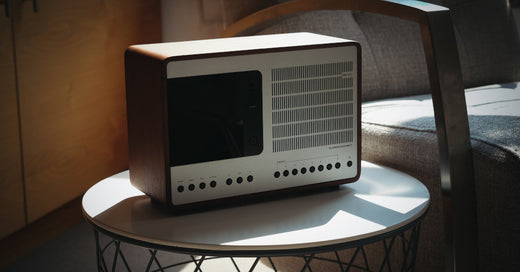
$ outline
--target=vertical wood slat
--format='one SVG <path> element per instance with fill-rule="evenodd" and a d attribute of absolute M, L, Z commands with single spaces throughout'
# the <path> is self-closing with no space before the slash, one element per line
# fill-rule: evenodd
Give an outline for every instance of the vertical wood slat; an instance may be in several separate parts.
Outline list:
<path fill-rule="evenodd" d="M 14 23 L 20 102 L 21 134 L 23 146 L 28 222 L 32 222 L 58 207 L 79 196 L 97 181 L 127 168 L 127 142 L 123 55 L 126 48 L 134 43 L 161 42 L 160 1 L 131 1 L 115 0 L 103 1 L 91 0 L 79 1 L 49 0 L 41 4 L 38 13 L 33 12 L 31 1 L 16 1 L 13 6 L 15 18 Z"/>
<path fill-rule="evenodd" d="M 10 234 L 25 225 L 25 219 L 22 170 L 21 154 L 18 115 L 18 108 L 16 84 L 15 61 L 13 52 L 12 29 L 12 19 L 6 17 L 1 12 L 0 21 L 0 208 L 0 239 Z"/>

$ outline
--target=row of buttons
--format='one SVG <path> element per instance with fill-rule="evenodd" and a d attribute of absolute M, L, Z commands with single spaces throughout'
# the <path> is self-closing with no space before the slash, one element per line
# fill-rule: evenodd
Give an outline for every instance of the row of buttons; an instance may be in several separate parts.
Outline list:
<path fill-rule="evenodd" d="M 235 181 L 231 178 L 227 178 L 225 182 L 226 182 L 227 185 L 232 185 L 234 181 L 239 184 L 243 183 L 244 179 L 245 178 L 241 177 L 237 177 Z M 186 188 L 184 185 L 179 185 L 176 190 L 180 193 L 185 192 Z M 202 190 L 207 188 L 207 184 L 205 182 L 201 182 L 200 184 L 199 182 L 198 188 Z M 190 184 L 186 187 L 190 191 L 194 191 L 196 188 L 196 184 Z M 215 188 L 217 185 L 217 181 L 213 180 L 212 181 L 208 183 L 211 188 Z M 252 175 L 248 175 L 245 179 L 247 182 L 251 182 L 255 179 Z"/>
<path fill-rule="evenodd" d="M 330 163 L 326 165 L 318 165 L 318 167 L 312 166 L 311 165 L 308 169 L 305 167 L 303 167 L 299 170 L 295 168 L 290 171 L 289 170 L 285 170 L 282 172 L 278 171 L 274 172 L 274 176 L 275 178 L 279 178 L 283 175 L 285 177 L 289 176 L 291 174 L 294 176 L 299 174 L 297 173 L 306 174 L 308 170 L 308 172 L 313 173 L 317 170 L 321 172 L 322 171 L 326 169 L 328 170 L 332 170 L 333 168 L 337 169 L 341 168 L 341 162 L 337 162 L 333 165 Z M 348 167 L 351 167 L 353 163 L 351 162 L 353 161 L 348 161 L 347 164 Z"/>

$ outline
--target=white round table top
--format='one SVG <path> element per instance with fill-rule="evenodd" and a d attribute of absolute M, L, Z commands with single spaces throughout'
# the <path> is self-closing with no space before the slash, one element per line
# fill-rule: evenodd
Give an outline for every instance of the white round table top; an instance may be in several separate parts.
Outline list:
<path fill-rule="evenodd" d="M 118 238 L 147 246 L 186 253 L 203 255 L 234 252 L 236 256 L 244 255 L 257 256 L 274 252 L 297 252 L 305 249 L 333 247 L 356 242 L 390 233 L 419 220 L 426 211 L 429 204 L 429 192 L 420 181 L 398 171 L 366 162 L 362 162 L 361 178 L 353 183 L 341 185 L 338 189 L 295 197 L 287 198 L 189 214 L 175 215 L 157 206 L 145 195 L 130 184 L 128 170 L 98 182 L 85 193 L 82 202 L 84 216 L 89 222 L 102 231 Z"/>

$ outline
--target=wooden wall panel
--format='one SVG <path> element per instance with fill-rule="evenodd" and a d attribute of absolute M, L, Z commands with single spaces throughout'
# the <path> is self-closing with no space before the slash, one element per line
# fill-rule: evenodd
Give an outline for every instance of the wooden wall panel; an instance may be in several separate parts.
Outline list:
<path fill-rule="evenodd" d="M 21 14 L 15 22 L 20 103 L 28 221 L 33 221 L 85 192 L 92 185 L 101 179 L 127 168 L 127 143 L 123 53 L 130 44 L 150 42 L 160 42 L 160 1 L 122 0 L 86 0 L 80 1 L 48 0 L 40 2 L 40 10 L 37 14 L 32 11 L 32 1 L 16 2 L 15 13 L 18 9 Z"/>
<path fill-rule="evenodd" d="M 1 12 L 0 21 L 0 239 L 4 237 L 25 225 L 25 219 L 23 190 L 22 169 L 18 115 L 17 95 L 16 91 L 15 70 L 11 26 L 11 20 L 7 18 Z"/>

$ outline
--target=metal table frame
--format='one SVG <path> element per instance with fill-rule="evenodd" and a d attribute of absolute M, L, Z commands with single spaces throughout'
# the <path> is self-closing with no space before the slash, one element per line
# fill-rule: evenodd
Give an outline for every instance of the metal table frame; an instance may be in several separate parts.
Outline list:
<path fill-rule="evenodd" d="M 202 262 L 223 258 L 229 258 L 237 272 L 241 271 L 234 258 L 253 257 L 253 262 L 247 271 L 254 271 L 263 257 L 274 271 L 279 271 L 273 258 L 291 256 L 303 259 L 303 265 L 300 271 L 312 271 L 311 262 L 315 260 L 337 263 L 339 271 L 351 271 L 351 269 L 358 269 L 355 271 L 414 271 L 419 239 L 421 221 L 426 213 L 424 213 L 420 218 L 396 230 L 380 235 L 352 242 L 323 247 L 317 247 L 278 251 L 274 250 L 247 252 L 235 251 L 210 251 L 204 250 L 196 251 L 192 249 L 167 247 L 162 245 L 148 243 L 112 233 L 93 225 L 96 247 L 97 267 L 100 272 L 117 271 L 118 264 L 124 266 L 125 271 L 133 271 L 125 257 L 121 244 L 125 243 L 147 249 L 150 254 L 145 271 L 176 271 L 174 269 L 191 263 L 195 265 L 194 272 L 202 272 Z M 365 250 L 365 246 L 376 243 L 385 250 L 381 263 L 370 265 Z M 176 254 L 184 254 L 190 257 L 188 261 L 175 262 L 166 265 L 158 259 L 157 254 L 161 251 Z M 392 266 L 390 254 L 394 250 L 402 250 L 402 259 L 398 268 Z M 340 251 L 352 248 L 353 252 L 348 260 L 340 259 Z M 334 252 L 334 258 L 319 257 L 318 253 Z M 102 245 L 100 234 L 109 237 L 109 241 Z M 397 249 L 396 243 L 400 243 L 401 248 Z M 112 257 L 108 258 L 107 253 Z"/>

